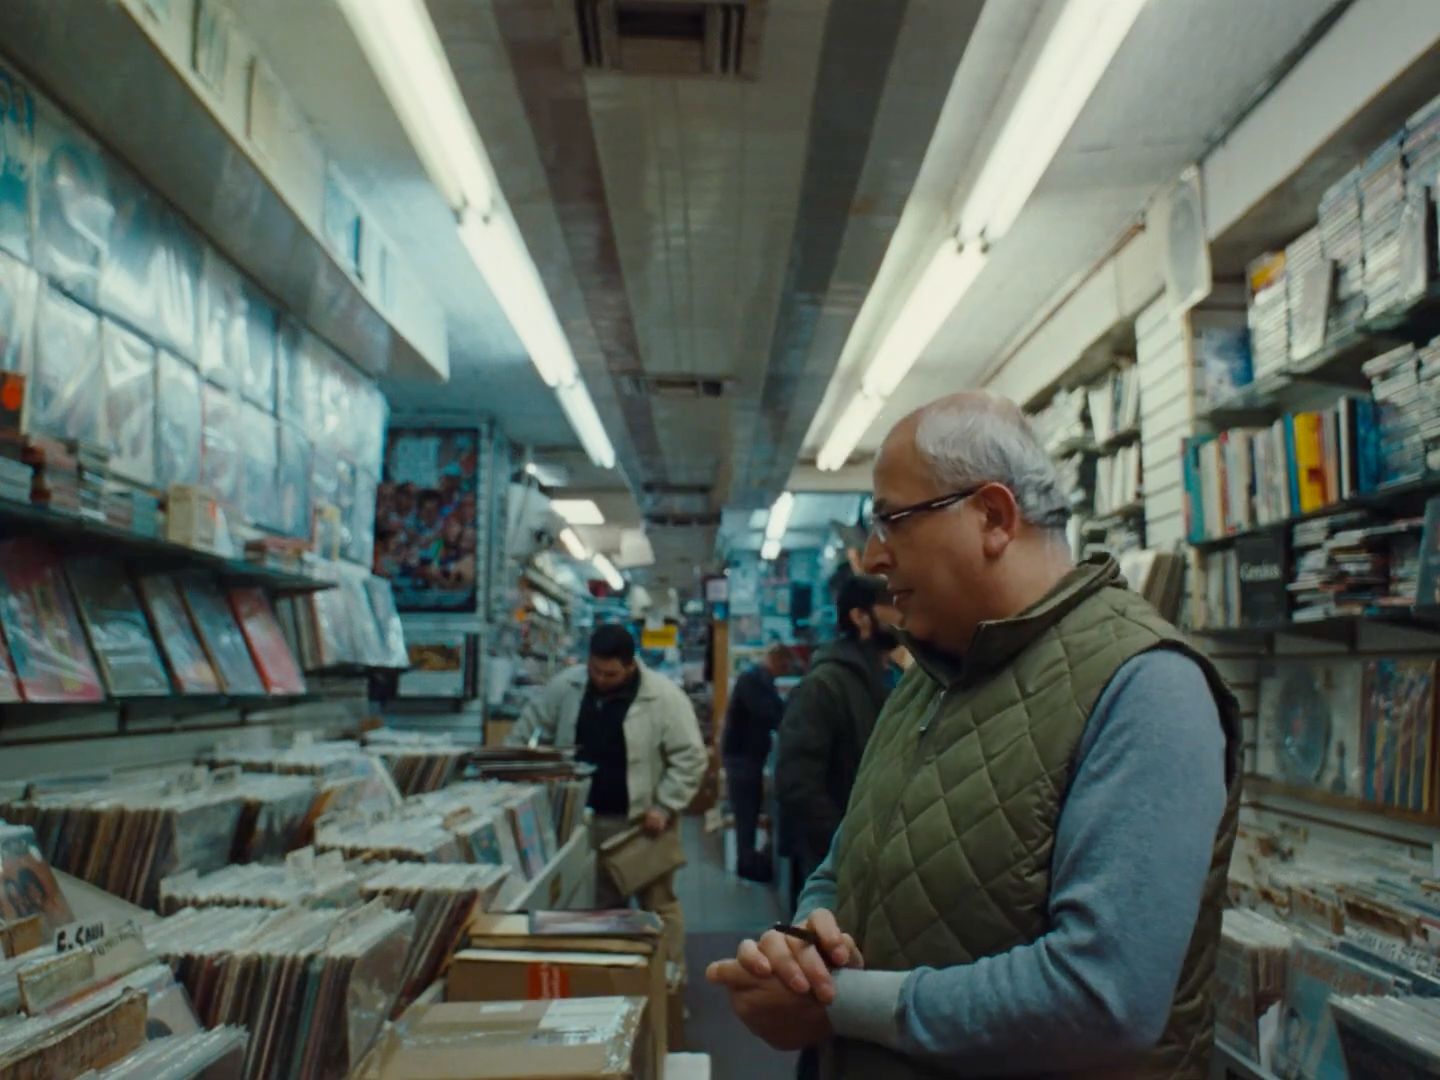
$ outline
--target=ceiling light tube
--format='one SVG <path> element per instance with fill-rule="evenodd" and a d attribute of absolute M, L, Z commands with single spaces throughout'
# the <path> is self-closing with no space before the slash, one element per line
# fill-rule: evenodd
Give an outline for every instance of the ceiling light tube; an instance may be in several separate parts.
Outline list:
<path fill-rule="evenodd" d="M 625 588 L 625 580 L 608 557 L 602 553 L 597 553 L 593 556 L 592 563 L 613 591 L 620 592 Z"/>
<path fill-rule="evenodd" d="M 774 539 L 766 539 L 762 546 L 760 554 L 762 561 L 769 562 L 774 560 L 780 554 L 781 548 L 781 541 Z"/>
<path fill-rule="evenodd" d="M 817 467 L 823 471 L 836 471 L 843 467 L 855 447 L 883 408 L 884 401 L 863 391 L 851 399 L 817 456 Z"/>
<path fill-rule="evenodd" d="M 491 165 L 423 0 L 339 0 L 339 5 L 431 179 L 452 207 L 473 207 L 483 214 L 491 213 L 496 191 Z"/>
<path fill-rule="evenodd" d="M 584 562 L 590 560 L 591 553 L 572 528 L 566 527 L 560 531 L 559 538 L 571 556 L 578 561 Z"/>
<path fill-rule="evenodd" d="M 897 388 L 984 268 L 987 258 L 984 248 L 973 242 L 960 247 L 952 240 L 946 240 L 935 253 L 888 328 L 862 380 L 863 391 L 871 397 L 883 401 Z"/>
<path fill-rule="evenodd" d="M 550 504 L 551 509 L 570 525 L 589 526 L 603 525 L 605 520 L 599 506 L 591 499 L 553 499 Z"/>
<path fill-rule="evenodd" d="M 977 177 L 962 203 L 959 219 L 967 237 L 983 237 L 992 244 L 1009 230 L 1038 184 L 1133 25 L 1146 0 L 1067 0 Z"/>
<path fill-rule="evenodd" d="M 793 512 L 795 499 L 793 493 L 785 490 L 775 501 L 769 513 L 765 529 L 765 539 L 779 542 L 783 539 Z"/>
<path fill-rule="evenodd" d="M 596 409 L 593 400 L 583 382 L 577 379 L 556 389 L 560 404 L 593 464 L 602 469 L 613 468 L 616 460 L 615 450 Z"/>

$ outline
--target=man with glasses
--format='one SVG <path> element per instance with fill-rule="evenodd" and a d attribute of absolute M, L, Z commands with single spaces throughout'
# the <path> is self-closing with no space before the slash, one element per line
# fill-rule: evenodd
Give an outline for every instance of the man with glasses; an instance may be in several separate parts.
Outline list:
<path fill-rule="evenodd" d="M 831 852 L 804 889 L 794 927 L 742 943 L 736 959 L 712 965 L 708 977 L 729 989 L 732 1006 L 751 1030 L 780 1050 L 822 1044 L 828 1075 L 843 1077 L 1066 1074 L 1186 1077 L 1207 1076 L 1215 1021 L 1211 987 L 1238 807 L 1238 707 L 1213 666 L 1125 584 L 1109 555 L 1073 563 L 1063 531 L 1069 502 L 1054 466 L 1013 402 L 970 392 L 940 400 L 903 419 L 889 434 L 874 465 L 874 520 L 864 559 L 866 570 L 886 576 L 915 663 L 880 715 Z"/>

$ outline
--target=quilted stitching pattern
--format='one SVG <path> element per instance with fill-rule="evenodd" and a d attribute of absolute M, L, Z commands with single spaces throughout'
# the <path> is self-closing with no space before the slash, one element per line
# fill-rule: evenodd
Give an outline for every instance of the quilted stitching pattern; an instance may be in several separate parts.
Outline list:
<path fill-rule="evenodd" d="M 1237 722 L 1232 699 L 1207 661 L 1192 652 L 1144 601 L 1122 588 L 1109 587 L 1089 596 L 1035 636 L 1002 668 L 945 690 L 917 669 L 911 672 L 886 705 L 865 756 L 842 830 L 838 862 L 838 920 L 855 934 L 870 968 L 889 969 L 962 964 L 1033 941 L 1045 931 L 1054 828 L 1070 777 L 1073 756 L 1093 705 L 1117 669 L 1130 658 L 1152 647 L 1179 647 L 1199 660 L 1216 691 L 1233 745 Z M 1181 981 L 1169 1029 L 1143 1075 L 1186 1076 L 1206 1059 L 1213 1022 L 1208 991 L 1237 801 L 1233 790 L 1207 889 L 1206 905 Z M 921 1076 L 909 1063 L 871 1047 L 841 1046 L 836 1060 L 843 1076 Z"/>

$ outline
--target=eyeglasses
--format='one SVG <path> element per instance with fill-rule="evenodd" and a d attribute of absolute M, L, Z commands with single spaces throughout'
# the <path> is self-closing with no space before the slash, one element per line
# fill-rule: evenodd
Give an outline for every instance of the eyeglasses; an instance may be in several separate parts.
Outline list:
<path fill-rule="evenodd" d="M 883 512 L 870 511 L 867 523 L 868 531 L 882 544 L 889 539 L 891 528 L 899 522 L 916 515 L 942 510 L 966 500 L 987 486 L 990 482 L 985 482 L 939 497 Z"/>

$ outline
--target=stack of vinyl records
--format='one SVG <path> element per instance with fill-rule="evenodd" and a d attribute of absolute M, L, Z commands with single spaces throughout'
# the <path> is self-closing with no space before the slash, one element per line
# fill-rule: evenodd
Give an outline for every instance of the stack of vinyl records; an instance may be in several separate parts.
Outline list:
<path fill-rule="evenodd" d="M 315 847 L 318 853 L 337 851 L 347 858 L 368 862 L 383 861 L 453 863 L 468 861 L 462 843 L 437 814 L 372 821 L 360 819 L 318 822 L 315 832 Z"/>
<path fill-rule="evenodd" d="M 246 773 L 240 778 L 236 769 L 236 785 L 244 800 L 244 808 L 237 829 L 232 857 L 235 862 L 278 859 L 297 847 L 313 824 L 321 789 L 318 780 L 311 776 Z"/>
<path fill-rule="evenodd" d="M 1440 97 L 1436 97 L 1416 112 L 1407 120 L 1405 129 L 1404 152 L 1407 185 L 1435 187 L 1440 174 Z"/>
<path fill-rule="evenodd" d="M 178 790 L 178 783 L 153 781 L 93 786 L 84 790 L 40 794 L 0 807 L 0 818 L 33 827 L 39 849 L 52 865 L 131 902 L 153 909 L 158 901 L 160 880 L 186 870 L 211 871 L 228 864 L 245 800 L 234 789 L 210 787 L 196 780 L 194 790 Z"/>
<path fill-rule="evenodd" d="M 438 977 L 445 963 L 461 941 L 469 922 L 478 909 L 483 911 L 496 894 L 508 871 L 492 866 L 446 865 L 415 866 L 409 863 L 384 863 L 364 868 L 360 892 L 365 899 L 382 899 L 391 909 L 409 912 L 415 917 L 415 930 L 394 1012 L 398 1015 Z"/>
<path fill-rule="evenodd" d="M 559 845 L 565 843 L 580 825 L 588 800 L 594 769 L 592 765 L 571 759 L 537 760 L 520 755 L 506 760 L 502 754 L 484 751 L 475 763 L 479 775 L 485 778 L 521 784 L 541 784 L 549 793 L 552 819 Z"/>
<path fill-rule="evenodd" d="M 128 530 L 141 537 L 156 538 L 160 535 L 160 502 L 157 496 L 145 490 L 112 484 L 107 490 L 105 502 L 106 522 L 112 526 Z"/>
<path fill-rule="evenodd" d="M 1323 255 L 1334 267 L 1333 295 L 1329 306 L 1326 340 L 1335 340 L 1353 331 L 1365 319 L 1366 307 L 1359 173 L 1358 168 L 1347 174 L 1328 189 L 1322 197 L 1319 208 L 1319 229 L 1321 234 Z"/>
<path fill-rule="evenodd" d="M 1317 351 L 1325 344 L 1328 309 L 1333 276 L 1332 265 L 1323 257 L 1321 233 L 1318 227 L 1302 234 L 1287 246 L 1285 255 L 1287 304 L 1289 312 L 1289 359 L 1300 362 Z"/>
<path fill-rule="evenodd" d="M 290 905 L 314 907 L 337 907 L 358 902 L 360 878 L 344 866 L 343 858 L 335 854 L 316 858 L 311 849 L 308 872 L 298 871 L 295 859 L 284 865 L 231 865 L 204 876 L 192 871 L 166 878 L 160 883 L 159 910 L 162 915 L 172 915 L 187 908 L 242 907 L 283 908 Z"/>
<path fill-rule="evenodd" d="M 196 1013 L 207 1027 L 235 1024 L 251 1033 L 243 1074 L 246 1080 L 285 1078 L 340 1078 L 351 1075 L 391 1014 L 402 979 L 414 929 L 414 917 L 376 902 L 337 917 L 334 912 L 293 907 L 280 911 L 245 908 L 188 909 L 144 928 L 147 944 L 155 955 L 168 959 L 191 994 Z"/>
<path fill-rule="evenodd" d="M 1412 996 L 1394 997 L 1351 996 L 1330 998 L 1330 1007 L 1349 1075 L 1353 1077 L 1426 1077 L 1440 1075 L 1440 1001 L 1432 997 Z"/>
<path fill-rule="evenodd" d="M 1286 257 L 1284 252 L 1273 252 L 1261 256 L 1248 266 L 1249 303 L 1246 310 L 1251 333 L 1253 374 L 1255 381 L 1282 371 L 1288 367 L 1290 352 L 1289 330 L 1290 326 Z"/>
<path fill-rule="evenodd" d="M 1385 313 L 1398 306 L 1402 299 L 1401 264 L 1401 237 L 1406 197 L 1405 172 L 1402 148 L 1403 137 L 1397 134 L 1372 151 L 1360 170 L 1363 245 L 1365 269 L 1366 315 L 1371 318 Z"/>
<path fill-rule="evenodd" d="M 325 814 L 355 813 L 367 815 L 390 813 L 399 807 L 401 798 L 384 764 L 364 752 L 354 741 L 300 743 L 287 749 L 255 749 L 230 746 L 217 748 L 210 763 L 218 767 L 236 765 L 247 773 L 277 773 L 282 775 L 315 777 L 320 789 L 307 821 L 293 842 L 295 847 L 312 841 L 314 824 Z"/>
<path fill-rule="evenodd" d="M 1421 355 L 1413 345 L 1402 345 L 1368 361 L 1363 366 L 1364 375 L 1371 381 L 1372 395 L 1377 405 L 1380 442 L 1379 450 L 1383 483 L 1398 483 L 1421 476 L 1427 469 L 1427 444 L 1440 444 L 1440 404 L 1436 395 L 1440 363 L 1436 363 L 1430 346 L 1426 349 L 1425 380 L 1421 378 Z"/>
<path fill-rule="evenodd" d="M 24 438 L 20 459 L 34 468 L 30 502 L 58 512 L 79 516 L 86 510 L 88 515 L 103 518 L 103 484 L 98 491 L 91 491 L 82 483 L 80 464 L 73 451 L 63 441 L 48 437 L 31 435 Z"/>
<path fill-rule="evenodd" d="M 473 747 L 457 744 L 444 737 L 430 737 L 415 733 L 399 733 L 384 728 L 366 735 L 367 750 L 385 763 L 402 795 L 407 796 L 440 790 L 455 778 L 464 760 Z"/>
<path fill-rule="evenodd" d="M 1423 524 L 1423 519 L 1408 519 L 1392 522 L 1375 521 L 1362 513 L 1347 513 L 1301 524 L 1294 529 L 1295 576 L 1287 587 L 1295 604 L 1291 617 L 1296 623 L 1339 616 L 1356 616 L 1396 605 L 1391 589 L 1390 568 L 1391 546 L 1397 538 L 1413 537 Z"/>
<path fill-rule="evenodd" d="M 406 809 L 437 815 L 460 839 L 469 861 L 509 866 L 518 882 L 533 880 L 559 850 L 560 842 L 548 787 L 538 783 L 501 783 L 481 781 L 456 784 L 443 790 L 407 799 Z"/>
<path fill-rule="evenodd" d="M 1294 936 L 1293 931 L 1283 923 L 1254 911 L 1232 908 L 1224 912 L 1221 937 L 1216 964 L 1216 1031 L 1218 1039 L 1251 1061 L 1261 1061 L 1258 1031 L 1260 1018 L 1284 997 L 1289 952 Z"/>

